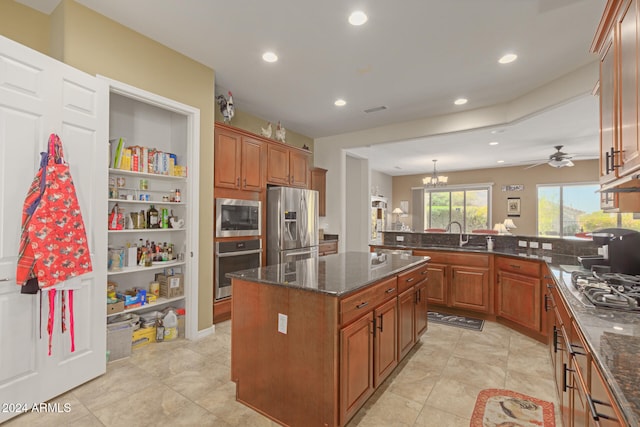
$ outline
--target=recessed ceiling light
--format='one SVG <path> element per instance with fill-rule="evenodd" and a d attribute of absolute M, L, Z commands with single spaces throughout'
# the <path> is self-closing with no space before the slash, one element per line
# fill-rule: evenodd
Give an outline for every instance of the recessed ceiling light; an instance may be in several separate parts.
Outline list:
<path fill-rule="evenodd" d="M 342 106 L 346 105 L 346 101 L 342 99 L 337 99 L 334 103 L 335 106 Z"/>
<path fill-rule="evenodd" d="M 504 160 L 498 160 L 497 163 L 500 163 L 498 164 L 503 163 L 504 163 Z"/>
<path fill-rule="evenodd" d="M 358 26 L 362 25 L 367 22 L 368 18 L 366 14 L 364 12 L 360 11 L 356 11 L 352 12 L 348 19 L 348 20 L 351 25 Z"/>
<path fill-rule="evenodd" d="M 498 62 L 501 64 L 507 64 L 512 62 L 516 60 L 517 59 L 517 55 L 512 53 L 508 53 L 510 54 L 506 54 L 499 59 Z"/>
<path fill-rule="evenodd" d="M 277 61 L 278 60 L 278 56 L 274 53 L 270 51 L 266 51 L 262 56 L 262 59 L 267 62 L 272 63 Z"/>
<path fill-rule="evenodd" d="M 489 142 L 489 145 L 494 146 L 499 144 L 499 142 L 495 141 L 491 141 L 493 142 Z"/>
<path fill-rule="evenodd" d="M 458 98 L 460 99 L 456 99 L 454 102 L 455 105 L 463 105 L 467 103 L 469 101 L 465 98 Z"/>

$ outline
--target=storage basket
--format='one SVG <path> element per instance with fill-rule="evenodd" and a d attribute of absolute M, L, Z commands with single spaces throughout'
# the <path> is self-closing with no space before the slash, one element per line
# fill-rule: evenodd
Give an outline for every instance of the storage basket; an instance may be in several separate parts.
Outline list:
<path fill-rule="evenodd" d="M 123 321 L 121 322 L 112 323 L 107 325 L 107 349 L 109 353 L 108 361 L 113 361 L 131 356 L 132 346 L 132 338 L 133 326 L 131 321 Z"/>

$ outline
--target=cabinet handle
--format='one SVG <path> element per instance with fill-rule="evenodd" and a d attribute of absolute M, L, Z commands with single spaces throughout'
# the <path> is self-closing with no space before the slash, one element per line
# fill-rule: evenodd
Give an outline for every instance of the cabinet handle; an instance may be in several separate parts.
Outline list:
<path fill-rule="evenodd" d="M 238 177 L 237 180 L 237 186 L 240 187 L 240 177 Z"/>
<path fill-rule="evenodd" d="M 553 327 L 553 345 L 554 353 L 557 353 L 558 351 L 558 331 L 555 325 Z"/>
<path fill-rule="evenodd" d="M 425 270 L 421 272 L 421 275 L 425 275 L 429 273 L 427 272 L 429 271 Z"/>
<path fill-rule="evenodd" d="M 574 344 L 570 344 L 570 346 L 572 350 L 572 354 L 575 355 L 579 355 L 586 356 L 586 353 L 582 352 L 584 351 L 584 348 L 580 345 Z M 572 349 L 577 348 L 583 350 L 581 351 L 576 351 Z"/>
<path fill-rule="evenodd" d="M 361 303 L 357 305 L 356 304 L 356 309 L 360 309 L 368 305 L 369 303 L 370 302 L 366 301 Z"/>
<path fill-rule="evenodd" d="M 382 313 L 379 317 L 380 321 L 379 322 L 379 327 L 378 327 L 381 333 L 383 332 L 383 315 Z"/>
<path fill-rule="evenodd" d="M 510 268 L 511 267 L 515 269 L 520 269 L 521 267 L 520 265 L 510 264 Z"/>
<path fill-rule="evenodd" d="M 563 363 L 563 392 L 566 392 L 568 388 L 569 389 L 573 388 L 573 386 L 569 386 L 567 382 L 567 372 L 575 372 L 574 370 L 570 369 L 567 368 L 567 364 L 565 363 Z"/>
<path fill-rule="evenodd" d="M 413 277 L 411 277 L 405 280 L 407 281 L 405 282 L 409 283 L 415 280 L 415 278 Z"/>
<path fill-rule="evenodd" d="M 376 333 L 376 317 L 374 316 L 372 323 L 373 328 L 371 333 L 375 339 Z M 371 323 L 370 324 L 371 326 Z"/>
<path fill-rule="evenodd" d="M 386 290 L 385 293 L 387 294 L 391 293 L 395 291 L 395 288 L 390 288 Z"/>
<path fill-rule="evenodd" d="M 1 280 L 0 278 L 0 282 L 3 282 L 11 280 L 8 278 L 2 278 Z"/>
<path fill-rule="evenodd" d="M 587 392 L 586 396 L 593 421 L 597 421 L 601 418 L 618 421 L 613 417 L 603 414 L 598 413 L 595 404 L 598 404 L 606 406 L 611 407 L 611 405 L 601 401 L 592 398 L 592 396 Z"/>
<path fill-rule="evenodd" d="M 245 189 L 247 186 L 246 177 L 244 180 L 244 185 L 243 185 Z"/>
<path fill-rule="evenodd" d="M 547 312 L 549 311 L 548 304 L 547 305 L 548 299 L 548 294 L 545 294 L 544 297 L 544 311 Z"/>
<path fill-rule="evenodd" d="M 555 285 L 551 284 L 547 284 L 546 286 L 548 287 L 546 288 L 550 290 L 555 288 Z"/>

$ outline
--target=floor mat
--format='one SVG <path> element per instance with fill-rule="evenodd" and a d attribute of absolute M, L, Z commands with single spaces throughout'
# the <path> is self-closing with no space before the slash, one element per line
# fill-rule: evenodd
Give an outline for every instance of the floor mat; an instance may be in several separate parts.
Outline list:
<path fill-rule="evenodd" d="M 484 320 L 468 317 L 436 312 L 434 311 L 428 311 L 428 321 L 430 322 L 447 325 L 460 327 L 464 328 L 478 331 L 482 331 L 484 323 Z"/>
<path fill-rule="evenodd" d="M 484 389 L 478 395 L 471 420 L 470 427 L 494 427 L 507 426 L 530 427 L 555 427 L 554 407 L 552 403 L 508 390 L 496 389 Z"/>

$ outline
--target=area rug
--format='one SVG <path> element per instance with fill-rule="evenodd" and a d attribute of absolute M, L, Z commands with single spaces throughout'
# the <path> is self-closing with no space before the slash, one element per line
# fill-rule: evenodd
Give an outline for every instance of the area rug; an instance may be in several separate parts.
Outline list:
<path fill-rule="evenodd" d="M 478 395 L 471 420 L 470 427 L 555 427 L 555 421 L 554 408 L 552 403 L 512 391 L 499 389 L 484 389 Z"/>
<path fill-rule="evenodd" d="M 482 331 L 484 323 L 484 320 L 469 317 L 454 315 L 446 314 L 433 311 L 428 311 L 428 321 L 430 322 L 447 325 L 454 326 L 478 331 Z"/>

